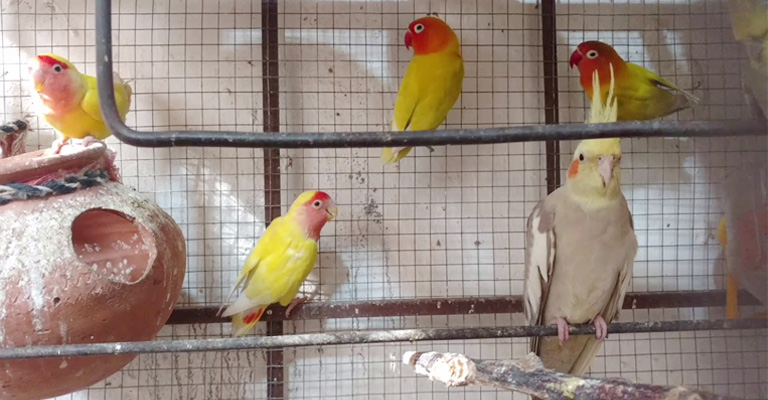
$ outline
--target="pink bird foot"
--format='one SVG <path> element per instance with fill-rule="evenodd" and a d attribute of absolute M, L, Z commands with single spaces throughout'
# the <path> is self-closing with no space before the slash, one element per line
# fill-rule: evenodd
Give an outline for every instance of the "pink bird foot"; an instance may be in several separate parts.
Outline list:
<path fill-rule="evenodd" d="M 603 341 L 608 337 L 607 324 L 603 317 L 599 315 L 594 318 L 592 322 L 595 327 L 596 333 L 596 337 L 599 341 Z"/>
<path fill-rule="evenodd" d="M 85 136 L 87 137 L 83 138 L 82 143 L 81 143 L 83 147 L 87 147 L 92 144 L 96 143 L 100 143 L 103 144 L 103 141 L 96 138 L 97 137 L 89 136 Z"/>
<path fill-rule="evenodd" d="M 55 140 L 52 144 L 51 149 L 52 151 L 53 149 L 53 154 L 58 155 L 61 151 L 64 146 L 69 142 L 70 138 L 66 137 L 63 137 L 65 138 Z"/>
<path fill-rule="evenodd" d="M 308 297 L 304 296 L 300 297 L 297 297 L 293 299 L 286 309 L 286 313 L 285 311 L 286 318 L 289 318 L 290 316 L 291 311 L 297 306 L 304 303 L 308 300 Z"/>
<path fill-rule="evenodd" d="M 565 342 L 569 339 L 569 327 L 567 322 L 563 317 L 558 317 L 557 320 L 558 335 L 560 346 L 564 346 Z"/>

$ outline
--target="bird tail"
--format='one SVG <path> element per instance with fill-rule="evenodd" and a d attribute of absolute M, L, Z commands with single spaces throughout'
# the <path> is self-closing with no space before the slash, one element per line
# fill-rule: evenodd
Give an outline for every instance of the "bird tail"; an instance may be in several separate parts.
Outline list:
<path fill-rule="evenodd" d="M 232 334 L 236 337 L 242 336 L 250 332 L 259 321 L 266 309 L 266 307 L 259 307 L 261 308 L 252 309 L 245 312 L 233 315 L 232 324 Z"/>
<path fill-rule="evenodd" d="M 701 103 L 700 99 L 691 93 L 681 89 L 677 90 L 676 102 L 674 107 L 674 111 L 670 112 L 670 114 L 675 112 L 694 107 Z"/>
<path fill-rule="evenodd" d="M 408 155 L 412 148 L 410 147 L 402 147 L 398 148 L 382 148 L 381 159 L 384 165 L 391 164 L 397 162 Z"/>
<path fill-rule="evenodd" d="M 412 148 L 410 147 L 398 147 L 394 148 L 383 148 L 382 150 L 381 159 L 384 165 L 391 164 L 397 162 L 408 155 Z M 394 119 L 391 123 L 390 130 L 394 132 L 402 131 L 398 127 Z"/>

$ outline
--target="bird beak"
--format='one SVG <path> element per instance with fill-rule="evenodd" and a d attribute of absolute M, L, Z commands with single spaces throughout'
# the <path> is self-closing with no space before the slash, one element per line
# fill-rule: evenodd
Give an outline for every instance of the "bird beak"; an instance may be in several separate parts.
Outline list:
<path fill-rule="evenodd" d="M 44 90 L 44 84 L 45 80 L 40 68 L 39 57 L 34 57 L 30 59 L 28 66 L 28 70 L 34 84 L 35 89 L 38 93 L 42 93 Z"/>
<path fill-rule="evenodd" d="M 583 56 L 579 50 L 577 49 L 571 55 L 569 64 L 571 69 L 575 66 L 574 65 L 578 67 L 578 66 L 581 61 L 583 57 Z"/>
<path fill-rule="evenodd" d="M 599 173 L 602 177 L 604 182 L 604 186 L 607 187 L 610 183 L 612 178 L 615 159 L 613 155 L 603 155 L 598 158 L 598 164 L 597 169 Z"/>
<path fill-rule="evenodd" d="M 412 45 L 412 35 L 410 31 L 407 31 L 405 37 L 405 41 L 404 39 L 406 49 L 409 50 Z"/>
<path fill-rule="evenodd" d="M 331 206 L 326 209 L 326 213 L 328 214 L 328 221 L 330 221 L 334 219 L 338 214 L 338 209 L 335 203 L 329 204 L 329 206 Z"/>

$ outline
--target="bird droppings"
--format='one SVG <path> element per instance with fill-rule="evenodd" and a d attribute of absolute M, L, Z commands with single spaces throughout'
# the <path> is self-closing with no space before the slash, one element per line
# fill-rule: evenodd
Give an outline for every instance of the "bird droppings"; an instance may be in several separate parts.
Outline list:
<path fill-rule="evenodd" d="M 68 365 L 67 361 L 65 360 L 63 360 L 59 366 L 60 369 L 63 369 L 67 367 Z"/>

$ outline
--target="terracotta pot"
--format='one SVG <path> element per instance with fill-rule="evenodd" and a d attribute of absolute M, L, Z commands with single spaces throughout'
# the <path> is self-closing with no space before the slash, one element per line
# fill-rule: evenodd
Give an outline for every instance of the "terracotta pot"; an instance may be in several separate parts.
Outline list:
<path fill-rule="evenodd" d="M 0 347 L 7 348 L 24 346 L 152 340 L 166 322 L 179 296 L 185 274 L 186 256 L 185 241 L 177 225 L 163 210 L 136 192 L 116 182 L 110 181 L 102 185 L 79 190 L 73 193 L 26 200 L 16 200 L 0 207 Z M 0 361 L 0 399 L 7 400 L 47 398 L 83 389 L 115 373 L 131 361 L 136 355 L 76 357 Z M 46 156 L 40 151 L 0 160 L 0 185 L 12 182 L 36 182 L 61 170 L 78 171 L 86 167 L 112 165 L 104 146 L 97 145 L 67 156 Z"/>

